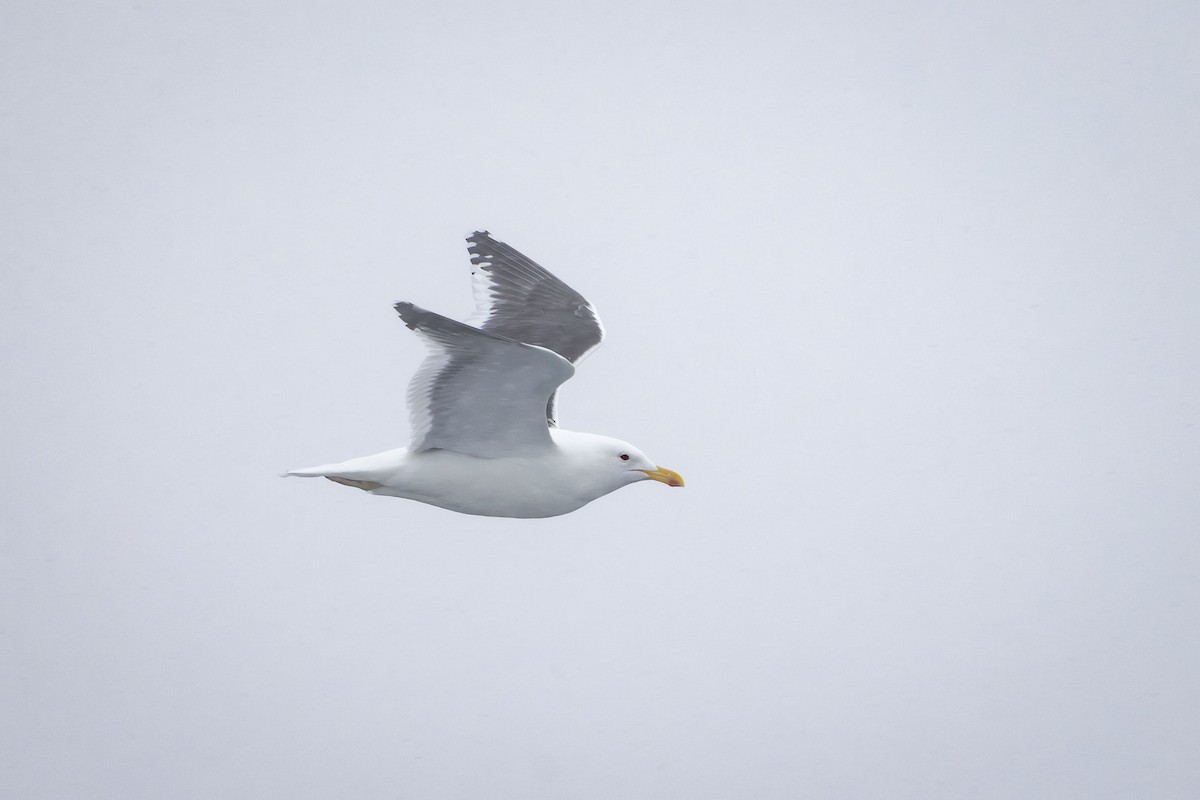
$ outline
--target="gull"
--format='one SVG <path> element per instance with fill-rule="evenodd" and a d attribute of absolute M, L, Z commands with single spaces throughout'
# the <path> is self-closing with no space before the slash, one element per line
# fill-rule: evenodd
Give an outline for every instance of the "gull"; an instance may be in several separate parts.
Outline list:
<path fill-rule="evenodd" d="M 567 514 L 626 485 L 651 479 L 678 488 L 685 484 L 677 472 L 657 465 L 632 444 L 610 437 L 558 428 L 556 395 L 559 387 L 575 373 L 575 365 L 600 344 L 605 332 L 594 306 L 573 289 L 526 256 L 481 230 L 468 237 L 476 313 L 463 323 L 402 301 L 394 306 L 403 322 L 422 338 L 430 351 L 406 391 L 412 437 L 409 446 L 337 463 L 288 471 L 287 476 L 320 477 L 374 494 L 410 499 L 466 514 L 500 517 L 541 518 Z"/>

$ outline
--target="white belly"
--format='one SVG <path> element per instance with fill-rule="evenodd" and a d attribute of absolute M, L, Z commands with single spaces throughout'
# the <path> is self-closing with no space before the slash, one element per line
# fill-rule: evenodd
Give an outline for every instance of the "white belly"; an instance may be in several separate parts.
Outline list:
<path fill-rule="evenodd" d="M 549 517 L 571 512 L 618 487 L 599 487 L 592 485 L 572 467 L 570 460 L 556 455 L 538 459 L 518 458 L 482 459 L 447 451 L 437 450 L 407 456 L 381 488 L 372 490 L 373 494 L 394 496 L 423 502 L 467 514 L 527 518 Z"/>

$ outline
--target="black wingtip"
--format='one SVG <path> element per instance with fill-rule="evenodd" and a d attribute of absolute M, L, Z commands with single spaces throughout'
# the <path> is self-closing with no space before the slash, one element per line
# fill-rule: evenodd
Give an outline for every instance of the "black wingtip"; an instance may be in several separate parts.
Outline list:
<path fill-rule="evenodd" d="M 405 301 L 401 301 L 394 304 L 394 308 L 409 329 L 415 329 L 418 323 L 418 308 L 410 302 Z"/>
<path fill-rule="evenodd" d="M 486 265 L 499 248 L 504 247 L 503 243 L 491 237 L 490 233 L 485 230 L 476 232 L 466 240 L 469 244 L 467 249 L 472 265 Z"/>

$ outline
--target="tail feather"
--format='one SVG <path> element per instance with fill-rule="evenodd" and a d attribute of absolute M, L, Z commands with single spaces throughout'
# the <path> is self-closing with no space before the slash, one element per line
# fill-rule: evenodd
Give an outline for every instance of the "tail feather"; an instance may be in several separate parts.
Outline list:
<path fill-rule="evenodd" d="M 330 471 L 336 472 L 336 465 L 321 466 L 297 469 L 281 473 L 281 477 L 324 477 L 328 475 Z"/>
<path fill-rule="evenodd" d="M 385 484 L 390 477 L 394 476 L 407 451 L 401 448 L 369 456 L 352 459 L 344 462 L 320 465 L 292 470 L 282 473 L 282 477 L 326 477 L 331 479 L 340 478 L 360 482 Z"/>

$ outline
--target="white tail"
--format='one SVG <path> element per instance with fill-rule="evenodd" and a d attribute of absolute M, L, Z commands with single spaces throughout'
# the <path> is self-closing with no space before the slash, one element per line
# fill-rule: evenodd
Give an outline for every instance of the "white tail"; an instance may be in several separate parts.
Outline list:
<path fill-rule="evenodd" d="M 386 483 L 398 470 L 407 452 L 405 447 L 373 455 L 357 458 L 342 462 L 286 471 L 282 476 L 307 477 L 335 477 L 361 481 Z"/>

